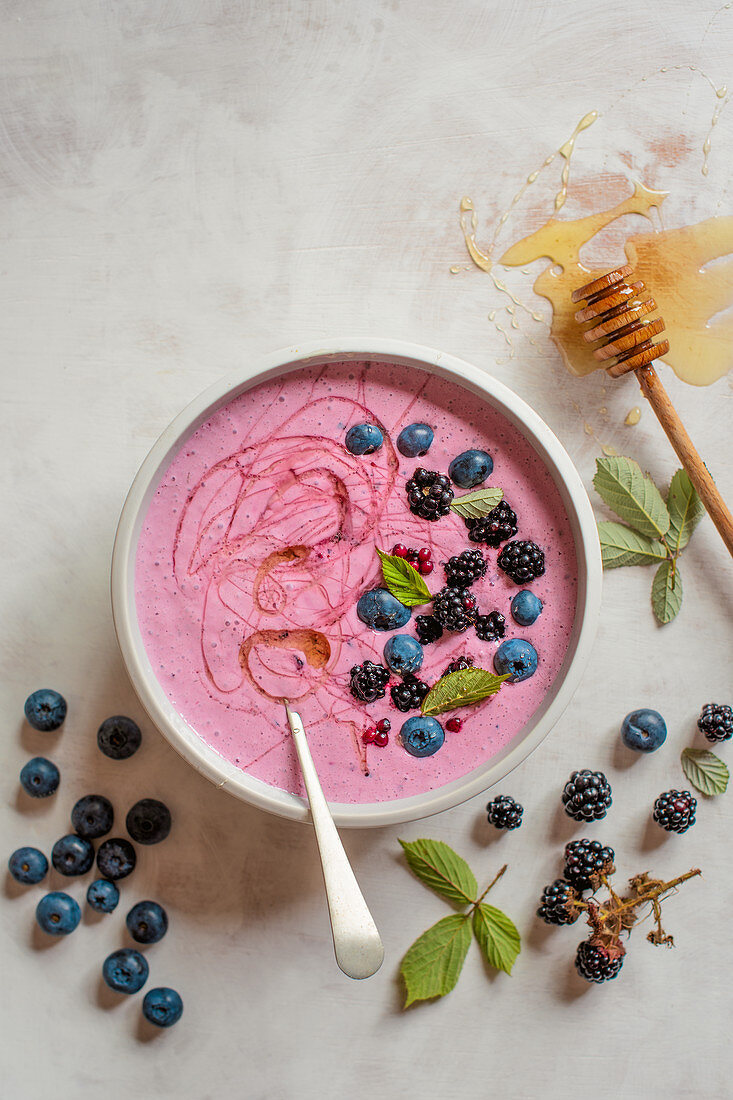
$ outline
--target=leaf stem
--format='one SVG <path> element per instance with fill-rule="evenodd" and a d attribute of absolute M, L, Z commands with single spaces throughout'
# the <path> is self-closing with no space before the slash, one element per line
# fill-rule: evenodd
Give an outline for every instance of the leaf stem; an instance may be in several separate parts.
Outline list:
<path fill-rule="evenodd" d="M 506 871 L 508 866 L 506 863 L 499 871 L 478 899 L 472 904 L 472 911 L 476 909 L 483 900 L 484 898 L 496 883 L 503 875 Z"/>

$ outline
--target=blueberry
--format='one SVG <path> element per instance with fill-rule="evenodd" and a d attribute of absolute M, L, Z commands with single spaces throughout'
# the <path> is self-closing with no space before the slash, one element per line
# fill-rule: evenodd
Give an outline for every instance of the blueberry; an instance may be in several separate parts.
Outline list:
<path fill-rule="evenodd" d="M 115 881 L 126 877 L 134 870 L 136 863 L 136 855 L 132 844 L 124 838 L 113 838 L 105 841 L 99 846 L 96 859 L 98 869 L 101 875 L 108 880 Z"/>
<path fill-rule="evenodd" d="M 143 1001 L 142 1009 L 144 1017 L 151 1023 L 159 1027 L 165 1028 L 173 1026 L 181 1017 L 183 1010 L 183 1003 L 179 994 L 173 989 L 166 987 L 159 987 L 149 990 L 146 994 Z"/>
<path fill-rule="evenodd" d="M 403 677 L 406 673 L 414 673 L 419 670 L 423 662 L 424 653 L 422 645 L 412 636 L 402 634 L 398 634 L 391 637 L 386 643 L 383 653 L 385 663 L 392 672 Z"/>
<path fill-rule="evenodd" d="M 667 728 L 664 719 L 657 711 L 650 709 L 640 709 L 627 714 L 623 721 L 621 728 L 621 737 L 623 742 L 628 748 L 638 752 L 649 753 L 655 751 L 665 742 L 667 735 Z"/>
<path fill-rule="evenodd" d="M 131 807 L 126 818 L 126 825 L 129 835 L 140 844 L 151 845 L 161 842 L 168 836 L 171 826 L 171 814 L 167 807 L 160 801 L 151 798 L 147 798 L 139 801 Z"/>
<path fill-rule="evenodd" d="M 94 859 L 94 848 L 89 840 L 73 834 L 69 834 L 56 841 L 52 849 L 51 858 L 52 865 L 57 872 L 68 877 L 85 874 L 92 866 Z"/>
<path fill-rule="evenodd" d="M 114 813 L 112 804 L 106 797 L 99 795 L 87 795 L 78 800 L 71 811 L 71 821 L 76 833 L 80 836 L 91 839 L 96 839 L 110 832 L 114 819 Z"/>
<path fill-rule="evenodd" d="M 89 886 L 86 894 L 87 902 L 91 908 L 100 913 L 112 913 L 119 902 L 120 895 L 119 890 L 114 883 L 105 879 L 98 879 Z"/>
<path fill-rule="evenodd" d="M 489 477 L 493 470 L 493 460 L 487 452 L 481 450 L 473 449 L 462 453 L 452 460 L 449 466 L 449 476 L 458 487 L 465 489 L 471 489 L 481 484 Z"/>
<path fill-rule="evenodd" d="M 357 604 L 357 614 L 360 620 L 374 630 L 385 631 L 395 630 L 402 627 L 410 620 L 411 614 L 410 609 L 398 601 L 388 590 L 381 588 L 375 588 L 364 593 L 360 598 Z"/>
<path fill-rule="evenodd" d="M 401 431 L 397 439 L 396 445 L 401 454 L 409 458 L 421 457 L 427 454 L 433 442 L 434 434 L 430 426 L 424 423 L 415 423 L 407 426 Z"/>
<path fill-rule="evenodd" d="M 432 717 L 414 716 L 406 721 L 401 728 L 399 738 L 405 750 L 414 757 L 424 757 L 431 756 L 441 748 L 444 742 L 444 730 L 440 723 Z"/>
<path fill-rule="evenodd" d="M 510 609 L 514 620 L 520 625 L 525 627 L 531 625 L 537 620 L 543 609 L 543 603 L 530 589 L 523 589 L 512 598 Z"/>
<path fill-rule="evenodd" d="M 102 753 L 112 759 L 122 760 L 131 757 L 140 747 L 142 736 L 139 726 L 131 719 L 125 716 L 118 715 L 109 717 L 100 725 L 97 735 L 98 746 Z"/>
<path fill-rule="evenodd" d="M 66 935 L 74 931 L 79 923 L 81 916 L 81 911 L 77 902 L 68 895 L 62 892 L 51 892 L 43 897 L 39 902 L 36 908 L 36 920 L 41 929 L 47 933 L 55 936 Z"/>
<path fill-rule="evenodd" d="M 155 901 L 145 900 L 135 904 L 126 916 L 126 923 L 129 933 L 136 942 L 143 944 L 151 944 L 160 941 L 166 933 L 168 926 L 168 919 L 165 909 Z"/>
<path fill-rule="evenodd" d="M 104 961 L 102 971 L 104 980 L 109 987 L 118 993 L 132 994 L 138 992 L 146 982 L 149 972 L 149 968 L 146 960 L 140 952 L 134 949 L 123 948 L 112 953 Z"/>
<path fill-rule="evenodd" d="M 28 885 L 40 883 L 46 875 L 48 870 L 48 861 L 41 851 L 32 847 L 22 847 L 13 852 L 8 862 L 8 866 L 10 873 L 15 880 L 21 884 Z"/>
<path fill-rule="evenodd" d="M 63 695 L 51 689 L 39 689 L 31 694 L 25 701 L 24 710 L 27 721 L 36 730 L 47 732 L 56 730 L 63 724 L 67 711 L 67 705 Z"/>
<path fill-rule="evenodd" d="M 383 432 L 376 426 L 371 424 L 363 423 L 351 427 L 347 433 L 345 441 L 346 448 L 352 455 L 360 455 L 371 454 L 380 449 L 383 444 Z"/>
<path fill-rule="evenodd" d="M 501 644 L 495 653 L 493 662 L 495 670 L 499 675 L 508 674 L 509 682 L 514 683 L 522 681 L 533 675 L 537 668 L 538 658 L 535 648 L 528 642 L 522 639 L 508 639 Z"/>
<path fill-rule="evenodd" d="M 42 798 L 50 796 L 57 790 L 60 780 L 59 770 L 54 763 L 44 757 L 35 757 L 26 763 L 20 773 L 20 782 L 23 788 L 31 797 Z"/>

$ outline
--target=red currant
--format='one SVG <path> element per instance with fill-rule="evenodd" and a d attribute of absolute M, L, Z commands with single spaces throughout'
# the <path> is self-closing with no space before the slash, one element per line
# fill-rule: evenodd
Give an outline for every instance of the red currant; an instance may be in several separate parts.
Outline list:
<path fill-rule="evenodd" d="M 421 575 L 429 575 L 434 570 L 434 565 L 432 561 L 427 560 L 425 561 L 419 561 L 419 571 Z"/>
<path fill-rule="evenodd" d="M 389 736 L 387 732 L 377 732 L 374 738 L 374 743 L 379 747 L 384 747 L 388 744 L 389 740 Z"/>
<path fill-rule="evenodd" d="M 377 734 L 376 727 L 369 727 L 362 735 L 362 740 L 364 744 L 369 744 L 375 742 Z"/>
<path fill-rule="evenodd" d="M 418 551 L 418 557 L 421 562 L 425 562 L 429 561 L 432 557 L 432 552 L 430 548 L 424 547 Z"/>
<path fill-rule="evenodd" d="M 391 728 L 391 724 L 390 720 L 385 718 L 378 721 L 376 725 L 376 730 L 381 733 L 389 732 Z"/>
<path fill-rule="evenodd" d="M 402 544 L 397 544 L 393 547 L 392 552 L 393 556 L 396 556 L 406 558 L 408 555 L 408 549 Z"/>
<path fill-rule="evenodd" d="M 449 732 L 456 733 L 460 731 L 462 727 L 462 721 L 459 717 L 454 717 L 447 720 L 445 724 L 445 727 Z"/>

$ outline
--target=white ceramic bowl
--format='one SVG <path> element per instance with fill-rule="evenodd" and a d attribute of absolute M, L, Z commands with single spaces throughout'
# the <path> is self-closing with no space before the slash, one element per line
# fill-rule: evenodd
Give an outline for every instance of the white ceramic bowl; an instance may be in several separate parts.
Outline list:
<path fill-rule="evenodd" d="M 600 607 L 602 569 L 595 521 L 584 486 L 568 454 L 541 418 L 513 392 L 476 367 L 440 351 L 393 340 L 349 339 L 288 348 L 251 364 L 208 388 L 177 416 L 156 442 L 137 474 L 123 508 L 114 545 L 111 584 L 114 623 L 123 658 L 134 687 L 149 716 L 175 749 L 212 782 L 246 801 L 283 817 L 307 820 L 307 805 L 302 799 L 249 776 L 215 752 L 176 711 L 158 681 L 147 657 L 138 623 L 134 595 L 135 556 L 142 523 L 158 481 L 184 439 L 188 437 L 222 405 L 261 382 L 301 366 L 344 360 L 378 359 L 429 371 L 454 381 L 500 411 L 532 445 L 545 464 L 559 492 L 574 536 L 578 570 L 577 611 L 564 662 L 540 708 L 506 747 L 489 761 L 464 776 L 430 792 L 393 801 L 363 804 L 331 803 L 333 815 L 339 826 L 378 826 L 420 818 L 454 806 L 499 782 L 540 744 L 564 711 L 583 675 L 594 639 Z"/>

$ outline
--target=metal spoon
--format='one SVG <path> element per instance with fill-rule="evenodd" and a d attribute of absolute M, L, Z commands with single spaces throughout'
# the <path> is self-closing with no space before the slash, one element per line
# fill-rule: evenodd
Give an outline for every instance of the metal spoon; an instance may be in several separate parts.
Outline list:
<path fill-rule="evenodd" d="M 308 798 L 320 856 L 329 910 L 336 960 L 341 970 L 350 978 L 361 979 L 371 976 L 378 970 L 384 958 L 384 948 L 375 923 L 369 911 L 343 847 L 321 787 L 308 745 L 302 719 L 285 700 L 285 709 L 295 745 Z"/>

